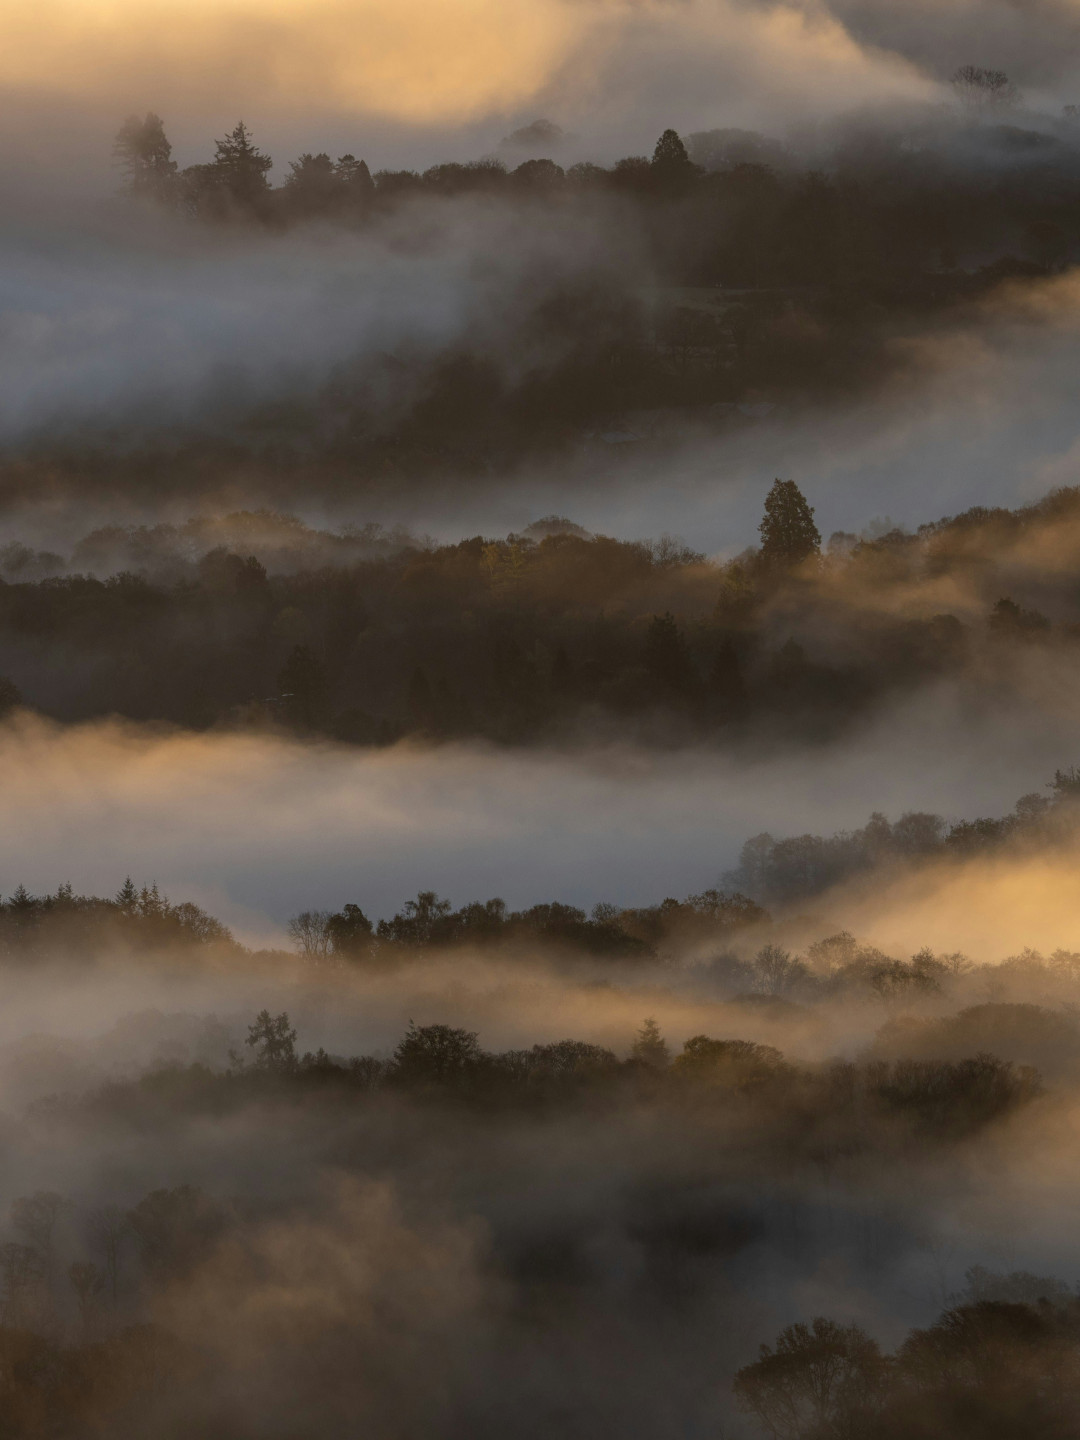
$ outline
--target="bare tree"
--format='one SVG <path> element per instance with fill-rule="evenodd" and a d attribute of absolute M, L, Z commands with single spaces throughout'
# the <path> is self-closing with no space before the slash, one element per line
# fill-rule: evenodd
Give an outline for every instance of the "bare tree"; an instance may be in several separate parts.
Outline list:
<path fill-rule="evenodd" d="M 805 964 L 777 945 L 770 944 L 763 947 L 755 956 L 752 967 L 759 990 L 764 994 L 779 997 L 787 995 L 809 974 Z"/>
<path fill-rule="evenodd" d="M 286 927 L 288 935 L 299 952 L 316 963 L 323 963 L 330 957 L 332 936 L 330 927 L 331 911 L 307 910 L 291 918 Z"/>
<path fill-rule="evenodd" d="M 963 108 L 975 114 L 994 113 L 1015 107 L 1021 99 L 1021 92 L 1004 71 L 983 68 L 972 65 L 965 65 L 956 70 L 951 78 L 951 84 Z"/>

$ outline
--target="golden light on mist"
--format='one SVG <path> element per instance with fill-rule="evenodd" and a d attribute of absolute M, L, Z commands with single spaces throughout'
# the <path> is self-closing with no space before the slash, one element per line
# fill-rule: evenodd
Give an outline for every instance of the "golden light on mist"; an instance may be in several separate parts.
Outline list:
<path fill-rule="evenodd" d="M 148 103 L 180 92 L 207 102 L 260 97 L 260 103 L 291 102 L 347 111 L 372 112 L 407 121 L 462 120 L 494 108 L 514 105 L 538 90 L 582 33 L 589 13 L 553 0 L 424 0 L 423 5 L 401 0 L 155 0 L 137 4 L 130 0 L 21 0 L 0 9 L 0 86 L 98 98 L 111 88 L 128 96 L 141 86 Z"/>
<path fill-rule="evenodd" d="M 272 108 L 375 115 L 406 123 L 462 123 L 489 113 L 517 109 L 554 87 L 581 101 L 595 87 L 620 94 L 645 82 L 670 85 L 677 110 L 685 99 L 678 80 L 683 67 L 707 77 L 715 64 L 718 114 L 737 76 L 766 103 L 780 93 L 801 94 L 813 104 L 860 103 L 890 92 L 918 93 L 927 83 L 897 57 L 865 50 L 829 12 L 788 4 L 752 8 L 722 0 L 457 0 L 146 0 L 16 0 L 0 8 L 0 89 L 51 94 L 133 108 Z"/>
<path fill-rule="evenodd" d="M 1030 947 L 1048 955 L 1056 949 L 1080 951 L 1080 890 L 1076 884 L 1080 857 L 1070 850 L 1025 856 L 974 859 L 966 863 L 915 869 L 887 885 L 878 884 L 834 907 L 847 928 L 896 955 L 910 954 L 927 945 L 938 953 L 960 951 L 981 962 L 999 961 Z"/>

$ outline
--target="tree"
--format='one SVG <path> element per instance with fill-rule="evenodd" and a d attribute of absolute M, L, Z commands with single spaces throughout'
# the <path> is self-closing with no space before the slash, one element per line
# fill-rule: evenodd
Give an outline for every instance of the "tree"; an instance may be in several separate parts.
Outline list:
<path fill-rule="evenodd" d="M 182 1185 L 172 1190 L 160 1189 L 149 1194 L 127 1215 L 130 1227 L 138 1242 L 140 1259 L 149 1277 L 158 1282 L 181 1277 L 203 1259 L 225 1228 L 227 1217 L 220 1207 L 196 1187 Z"/>
<path fill-rule="evenodd" d="M 286 1011 L 272 1017 L 267 1009 L 262 1009 L 249 1029 L 244 1043 L 254 1050 L 256 1067 L 264 1070 L 278 1072 L 290 1071 L 296 1067 L 295 1043 L 297 1038 L 297 1031 L 290 1027 L 289 1017 Z"/>
<path fill-rule="evenodd" d="M 327 958 L 331 948 L 331 939 L 329 925 L 332 917 L 330 912 L 322 910 L 306 910 L 291 918 L 287 923 L 286 930 L 298 951 L 307 958 L 317 963 Z"/>
<path fill-rule="evenodd" d="M 215 142 L 215 158 L 213 164 L 216 182 L 237 206 L 258 210 L 269 191 L 267 173 L 272 167 L 272 159 L 257 149 L 242 119 L 230 133 Z"/>
<path fill-rule="evenodd" d="M 305 153 L 290 165 L 281 190 L 292 209 L 302 216 L 315 216 L 329 214 L 339 207 L 344 197 L 343 185 L 336 168 L 326 152 L 317 154 Z"/>
<path fill-rule="evenodd" d="M 365 915 L 359 906 L 353 903 L 346 903 L 341 911 L 329 916 L 325 928 L 330 953 L 352 960 L 360 959 L 371 952 L 374 933 L 372 923 Z"/>
<path fill-rule="evenodd" d="M 440 930 L 445 930 L 447 922 L 453 911 L 450 900 L 442 899 L 433 891 L 419 892 L 416 899 L 405 902 L 401 911 L 389 921 L 380 921 L 378 934 L 382 937 L 407 945 L 420 947 L 430 944 L 438 938 Z"/>
<path fill-rule="evenodd" d="M 150 111 L 143 119 L 133 115 L 124 121 L 114 141 L 113 152 L 124 173 L 123 189 L 127 194 L 161 201 L 171 199 L 175 192 L 176 162 L 171 159 L 172 147 L 166 136 L 162 118 Z"/>
<path fill-rule="evenodd" d="M 664 131 L 656 143 L 652 159 L 652 166 L 669 171 L 685 171 L 692 167 L 684 144 L 676 131 L 670 128 Z"/>
<path fill-rule="evenodd" d="M 344 186 L 348 197 L 355 203 L 367 204 L 374 196 L 376 187 L 368 166 L 362 158 L 358 160 L 349 153 L 338 158 L 335 168 L 335 173 Z"/>
<path fill-rule="evenodd" d="M 807 974 L 806 966 L 781 947 L 769 943 L 754 956 L 753 969 L 758 986 L 762 994 L 779 997 L 789 994 Z"/>
<path fill-rule="evenodd" d="M 403 1082 L 411 1085 L 459 1083 L 474 1069 L 481 1055 L 477 1034 L 440 1024 L 419 1027 L 410 1022 L 407 1032 L 395 1050 L 394 1059 L 395 1074 Z"/>
<path fill-rule="evenodd" d="M 972 65 L 966 65 L 956 69 L 951 78 L 951 84 L 962 106 L 971 113 L 997 112 L 1011 108 L 1018 104 L 1021 98 L 1020 92 L 1004 71 L 979 67 Z"/>
<path fill-rule="evenodd" d="M 665 1070 L 670 1063 L 670 1050 L 662 1035 L 655 1019 L 647 1018 L 641 1026 L 631 1050 L 632 1058 L 657 1070 Z"/>
<path fill-rule="evenodd" d="M 753 1414 L 775 1440 L 809 1440 L 810 1436 L 854 1437 L 863 1432 L 849 1422 L 854 1413 L 865 1417 L 878 1408 L 884 1398 L 888 1370 L 877 1343 L 856 1325 L 843 1326 L 820 1316 L 810 1324 L 789 1325 L 778 1338 L 775 1349 L 762 1344 L 758 1360 L 738 1371 L 733 1385 L 740 1406 Z"/>
<path fill-rule="evenodd" d="M 115 903 L 122 913 L 126 915 L 134 915 L 137 911 L 139 900 L 139 893 L 129 875 L 115 897 Z"/>
<path fill-rule="evenodd" d="M 794 481 L 776 479 L 765 501 L 764 515 L 759 527 L 761 538 L 761 559 L 767 568 L 783 569 L 794 566 L 819 555 L 821 536 L 813 521 L 814 509 L 810 506 Z"/>

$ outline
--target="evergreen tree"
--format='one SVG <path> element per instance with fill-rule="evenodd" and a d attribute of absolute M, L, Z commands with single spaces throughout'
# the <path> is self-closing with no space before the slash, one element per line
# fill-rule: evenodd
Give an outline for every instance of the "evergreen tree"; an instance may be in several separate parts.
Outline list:
<path fill-rule="evenodd" d="M 819 554 L 821 537 L 813 521 L 814 512 L 794 481 L 776 479 L 765 501 L 764 515 L 759 527 L 761 538 L 761 558 L 767 568 L 788 568 Z"/>
<path fill-rule="evenodd" d="M 213 166 L 218 182 L 236 204 L 256 208 L 269 192 L 267 173 L 272 167 L 272 159 L 257 149 L 243 121 L 240 121 L 232 132 L 217 141 Z"/>
<path fill-rule="evenodd" d="M 126 915 L 135 914 L 139 904 L 139 893 L 129 875 L 115 897 L 115 902 L 121 911 Z"/>
<path fill-rule="evenodd" d="M 375 195 L 375 184 L 368 166 L 363 159 L 358 160 L 349 153 L 339 158 L 334 168 L 338 178 L 346 187 L 349 197 L 355 201 L 367 202 Z"/>
<path fill-rule="evenodd" d="M 676 131 L 669 128 L 663 132 L 655 147 L 652 162 L 654 166 L 670 169 L 686 169 L 690 164 L 689 157 L 684 144 Z"/>
<path fill-rule="evenodd" d="M 655 1019 L 647 1018 L 642 1024 L 631 1050 L 632 1058 L 657 1070 L 666 1069 L 670 1062 L 670 1050 L 662 1035 Z"/>
<path fill-rule="evenodd" d="M 696 172 L 681 139 L 675 130 L 669 129 L 662 134 L 655 147 L 649 173 L 650 184 L 654 187 L 659 186 L 661 191 L 679 190 L 691 180 Z"/>
<path fill-rule="evenodd" d="M 171 156 L 172 147 L 166 136 L 162 118 L 150 111 L 143 119 L 133 115 L 124 122 L 115 138 L 113 152 L 124 173 L 123 190 L 130 195 L 165 200 L 172 198 L 177 167 Z"/>

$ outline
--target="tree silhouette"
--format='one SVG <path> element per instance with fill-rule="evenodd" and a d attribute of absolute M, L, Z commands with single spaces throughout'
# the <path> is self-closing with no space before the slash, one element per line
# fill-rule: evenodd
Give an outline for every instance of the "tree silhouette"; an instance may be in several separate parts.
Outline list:
<path fill-rule="evenodd" d="M 951 77 L 951 84 L 962 106 L 972 112 L 1000 111 L 1015 106 L 1021 98 L 1020 92 L 1004 71 L 979 67 L 970 64 L 958 68 Z"/>
<path fill-rule="evenodd" d="M 670 128 L 665 130 L 656 143 L 652 159 L 652 165 L 665 169 L 677 171 L 689 168 L 691 163 L 684 144 L 676 131 Z"/>
<path fill-rule="evenodd" d="M 476 1033 L 440 1024 L 419 1027 L 411 1022 L 407 1032 L 395 1050 L 394 1063 L 397 1078 L 408 1084 L 442 1084 L 462 1080 L 473 1068 L 481 1056 Z"/>
<path fill-rule="evenodd" d="M 285 1072 L 293 1069 L 296 1064 L 295 1044 L 298 1033 L 290 1026 L 289 1015 L 285 1011 L 273 1017 L 265 1008 L 256 1017 L 250 1028 L 244 1043 L 255 1051 L 255 1064 L 262 1070 Z"/>
<path fill-rule="evenodd" d="M 361 958 L 371 952 L 373 937 L 373 926 L 360 907 L 353 903 L 347 903 L 340 912 L 331 915 L 326 922 L 325 930 L 331 953 L 353 960 Z"/>
<path fill-rule="evenodd" d="M 258 208 L 269 191 L 267 173 L 272 167 L 272 159 L 257 149 L 242 119 L 230 133 L 215 142 L 215 158 L 212 166 L 218 184 L 237 206 Z"/>
<path fill-rule="evenodd" d="M 312 909 L 303 911 L 289 919 L 286 926 L 286 931 L 299 952 L 308 959 L 317 962 L 325 960 L 331 949 L 329 926 L 331 915 L 329 911 Z"/>
<path fill-rule="evenodd" d="M 776 1440 L 801 1440 L 812 1435 L 854 1436 L 858 1432 L 840 1423 L 848 1410 L 872 1410 L 883 1395 L 887 1377 L 886 1365 L 877 1343 L 856 1325 L 844 1326 L 820 1316 L 811 1323 L 788 1326 L 778 1337 L 775 1348 L 762 1344 L 759 1359 L 736 1373 L 734 1388 L 740 1406 L 755 1416 Z"/>
<path fill-rule="evenodd" d="M 776 479 L 765 501 L 764 515 L 759 527 L 761 538 L 761 558 L 767 568 L 788 568 L 820 554 L 821 536 L 813 521 L 814 512 L 794 481 Z"/>
<path fill-rule="evenodd" d="M 670 1063 L 670 1050 L 662 1035 L 655 1019 L 647 1018 L 641 1026 L 631 1050 L 631 1057 L 657 1070 L 665 1070 Z"/>
<path fill-rule="evenodd" d="M 141 119 L 134 115 L 125 120 L 114 141 L 113 152 L 124 173 L 123 190 L 130 195 L 162 200 L 170 198 L 173 192 L 177 166 L 171 157 L 172 147 L 166 136 L 162 118 L 150 111 Z"/>

